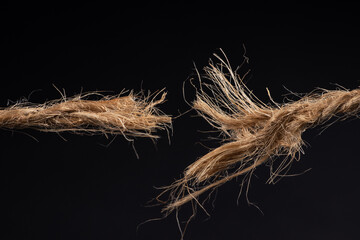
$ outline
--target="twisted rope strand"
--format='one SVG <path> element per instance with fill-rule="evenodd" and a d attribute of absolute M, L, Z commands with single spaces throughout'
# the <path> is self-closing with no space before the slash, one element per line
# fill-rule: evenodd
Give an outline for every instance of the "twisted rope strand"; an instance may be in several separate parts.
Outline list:
<path fill-rule="evenodd" d="M 160 111 L 156 106 L 165 101 L 166 93 L 161 91 L 150 99 L 150 97 L 141 98 L 135 95 L 131 92 L 126 96 L 104 97 L 100 100 L 86 100 L 81 96 L 76 96 L 72 98 L 56 100 L 42 104 L 36 105 L 28 103 L 19 103 L 9 107 L 0 110 L 0 128 L 7 129 L 22 129 L 29 128 L 47 132 L 57 132 L 70 131 L 75 133 L 100 134 L 121 134 L 126 136 L 158 138 L 153 134 L 157 129 L 162 130 L 171 127 L 171 118 Z M 158 100 L 156 97 L 160 92 L 163 92 Z M 88 93 L 86 96 L 92 95 Z"/>

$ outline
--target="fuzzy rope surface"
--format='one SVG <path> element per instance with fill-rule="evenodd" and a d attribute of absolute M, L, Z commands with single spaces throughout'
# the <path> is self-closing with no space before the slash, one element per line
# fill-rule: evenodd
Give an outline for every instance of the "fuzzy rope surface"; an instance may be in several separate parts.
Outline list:
<path fill-rule="evenodd" d="M 177 209 L 186 203 L 193 201 L 200 204 L 198 197 L 209 190 L 213 190 L 223 184 L 239 176 L 243 177 L 242 186 L 248 184 L 252 174 L 257 167 L 265 163 L 269 163 L 271 173 L 268 183 L 274 183 L 275 178 L 283 175 L 288 169 L 293 160 L 298 160 L 303 147 L 302 133 L 309 128 L 323 124 L 332 118 L 341 119 L 357 115 L 360 111 L 360 88 L 351 91 L 343 90 L 323 90 L 319 93 L 310 93 L 299 100 L 281 104 L 276 103 L 270 104 L 263 104 L 244 84 L 241 77 L 231 69 L 229 62 L 215 55 L 221 63 L 215 64 L 210 60 L 210 67 L 204 67 L 206 82 L 200 79 L 200 87 L 192 107 L 214 127 L 223 133 L 227 142 L 202 157 L 187 167 L 184 172 L 183 177 L 167 187 L 158 197 L 169 193 L 169 200 L 163 201 L 166 205 L 163 211 L 168 214 Z M 282 156 L 283 160 L 275 168 L 273 164 L 276 156 Z"/>
<path fill-rule="evenodd" d="M 163 90 L 146 97 L 142 97 L 131 92 L 126 96 L 104 96 L 99 100 L 86 100 L 89 96 L 100 95 L 97 93 L 91 93 L 75 96 L 71 98 L 62 97 L 62 99 L 50 101 L 43 104 L 19 103 L 0 110 L 0 128 L 7 129 L 22 129 L 29 128 L 47 132 L 58 132 L 69 131 L 80 134 L 121 134 L 125 137 L 131 136 L 136 137 L 143 137 L 158 138 L 153 133 L 158 129 L 162 130 L 171 127 L 171 118 L 160 111 L 156 106 L 165 101 L 166 94 Z"/>

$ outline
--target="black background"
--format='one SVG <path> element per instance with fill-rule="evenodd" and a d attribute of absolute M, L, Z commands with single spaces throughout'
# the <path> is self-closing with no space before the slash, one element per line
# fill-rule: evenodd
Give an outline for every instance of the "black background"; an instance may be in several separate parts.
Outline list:
<path fill-rule="evenodd" d="M 275 101 L 282 102 L 287 91 L 283 86 L 295 92 L 306 93 L 317 87 L 336 89 L 335 83 L 350 89 L 359 87 L 360 73 L 359 17 L 356 5 L 332 3 L 318 6 L 293 2 L 289 5 L 228 3 L 222 1 L 213 5 L 209 2 L 200 7 L 185 3 L 169 4 L 123 4 L 76 3 L 41 4 L 1 3 L 0 105 L 6 107 L 9 100 L 14 101 L 24 98 L 37 103 L 61 97 L 52 84 L 65 91 L 70 96 L 84 91 L 105 90 L 115 94 L 124 89 L 155 91 L 167 87 L 168 101 L 160 107 L 166 113 L 176 116 L 190 109 L 182 97 L 182 83 L 195 74 L 194 62 L 199 69 L 207 65 L 208 59 L 222 47 L 234 68 L 242 62 L 244 44 L 251 62 L 243 68 L 252 69 L 246 83 L 262 101 L 269 102 L 265 88 L 269 88 Z M 207 139 L 215 134 L 198 132 L 212 129 L 193 111 L 174 120 L 170 146 L 165 132 L 160 132 L 161 138 L 155 145 L 148 139 L 136 139 L 135 146 L 141 158 L 137 159 L 130 143 L 121 137 L 107 139 L 103 136 L 80 136 L 67 133 L 62 134 L 66 141 L 57 135 L 29 130 L 15 131 L 1 130 L 1 143 L 1 217 L 3 221 L 0 233 L 1 239 L 181 239 L 174 214 L 160 221 L 149 222 L 135 229 L 141 222 L 161 216 L 160 207 L 146 207 L 148 201 L 161 192 L 153 187 L 167 185 L 180 176 L 184 168 L 209 150 L 199 143 L 215 148 L 220 142 Z M 204 205 L 211 215 L 209 219 L 201 210 L 188 229 L 184 239 L 359 239 L 359 170 L 358 141 L 360 125 L 356 118 L 335 124 L 320 134 L 321 128 L 310 129 L 303 136 L 308 145 L 300 161 L 294 164 L 291 173 L 300 173 L 309 168 L 313 169 L 301 176 L 285 178 L 275 185 L 265 185 L 269 172 L 267 167 L 259 167 L 250 187 L 249 199 L 259 207 L 263 213 L 248 204 L 242 194 L 238 206 L 236 202 L 240 182 L 232 181 L 219 188 L 214 207 L 209 204 Z M 185 207 L 180 213 L 181 220 L 185 220 L 191 212 Z M 187 100 L 193 100 L 193 88 L 186 86 Z"/>

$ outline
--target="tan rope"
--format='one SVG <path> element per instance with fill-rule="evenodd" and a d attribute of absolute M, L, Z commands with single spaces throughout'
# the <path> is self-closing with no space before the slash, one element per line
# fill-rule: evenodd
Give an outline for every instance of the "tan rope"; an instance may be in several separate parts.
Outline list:
<path fill-rule="evenodd" d="M 205 68 L 205 77 L 211 83 L 200 80 L 200 86 L 193 106 L 211 125 L 219 130 L 225 135 L 228 142 L 210 152 L 187 167 L 182 178 L 167 187 L 160 196 L 169 193 L 169 198 L 163 211 L 168 214 L 186 203 L 197 199 L 200 195 L 225 183 L 239 176 L 244 176 L 242 184 L 249 180 L 256 167 L 267 162 L 270 164 L 271 174 L 268 183 L 274 183 L 275 178 L 288 169 L 292 161 L 297 158 L 302 150 L 303 141 L 301 135 L 307 129 L 325 123 L 335 116 L 341 119 L 351 116 L 355 116 L 360 110 L 360 90 L 322 90 L 318 93 L 310 93 L 299 100 L 282 104 L 263 104 L 243 83 L 241 77 L 232 70 L 229 63 L 216 56 L 221 63 L 215 64 L 210 61 L 210 66 Z M 273 165 L 274 156 L 284 156 L 283 160 L 275 169 Z M 211 92 L 210 96 L 207 92 Z"/>
<path fill-rule="evenodd" d="M 163 91 L 159 91 L 154 95 L 143 97 L 135 95 L 131 92 L 125 96 L 104 96 L 99 100 L 86 100 L 88 97 L 98 93 L 92 93 L 80 95 L 70 98 L 64 98 L 44 103 L 45 104 L 18 103 L 14 105 L 0 110 L 0 128 L 7 129 L 22 129 L 29 128 L 47 132 L 58 132 L 69 131 L 80 134 L 123 134 L 124 136 L 147 137 L 156 138 L 155 131 L 159 129 L 161 130 L 170 127 L 171 122 L 171 118 L 160 111 L 156 106 L 164 102 L 167 94 Z"/>

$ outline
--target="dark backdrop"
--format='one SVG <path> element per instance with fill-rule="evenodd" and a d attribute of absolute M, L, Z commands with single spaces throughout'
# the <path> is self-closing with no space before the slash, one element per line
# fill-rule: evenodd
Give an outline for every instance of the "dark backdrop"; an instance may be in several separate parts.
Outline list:
<path fill-rule="evenodd" d="M 25 98 L 37 103 L 60 97 L 53 84 L 71 96 L 82 91 L 107 90 L 115 94 L 125 89 L 154 91 L 165 87 L 169 93 L 167 102 L 160 108 L 174 117 L 189 110 L 182 96 L 183 82 L 195 74 L 194 62 L 199 69 L 207 65 L 209 57 L 223 49 L 234 67 L 241 63 L 245 45 L 250 62 L 244 68 L 251 69 L 246 83 L 262 101 L 269 102 L 265 88 L 269 88 L 275 101 L 282 102 L 287 91 L 284 87 L 296 92 L 305 93 L 317 87 L 336 89 L 335 83 L 350 89 L 358 88 L 360 77 L 359 15 L 355 5 L 333 3 L 317 6 L 293 2 L 288 5 L 230 3 L 220 2 L 213 5 L 209 2 L 199 8 L 190 3 L 113 5 L 94 3 L 23 4 L 2 2 L 0 10 L 1 27 L 0 104 L 3 108 L 10 102 Z M 212 129 L 193 111 L 174 119 L 170 146 L 165 132 L 159 132 L 162 138 L 154 145 L 149 139 L 136 139 L 135 146 L 141 158 L 137 159 L 130 143 L 119 136 L 109 145 L 113 137 L 107 139 L 103 136 L 80 136 L 64 133 L 62 138 L 55 134 L 30 130 L 14 131 L 1 130 L 1 145 L 1 217 L 3 222 L 0 233 L 2 239 L 181 239 L 174 214 L 160 221 L 153 221 L 136 228 L 141 222 L 161 216 L 160 207 L 147 207 L 147 202 L 161 192 L 153 187 L 167 185 L 180 176 L 184 168 L 209 150 L 200 143 L 210 147 L 219 146 L 220 142 L 208 139 L 215 134 L 198 132 Z M 236 203 L 240 182 L 232 181 L 219 188 L 215 203 L 204 205 L 211 215 L 209 219 L 201 210 L 187 230 L 185 239 L 360 239 L 358 229 L 360 208 L 358 139 L 360 131 L 360 120 L 353 119 L 337 123 L 320 134 L 321 128 L 310 129 L 303 136 L 308 145 L 300 161 L 293 165 L 291 173 L 300 173 L 308 168 L 312 170 L 300 176 L 282 179 L 277 185 L 265 185 L 269 172 L 267 167 L 259 167 L 250 187 L 249 199 L 259 207 L 263 213 L 247 204 L 244 196 Z M 185 86 L 189 102 L 195 98 L 193 88 Z M 185 207 L 180 213 L 180 218 L 185 221 L 191 212 Z"/>

